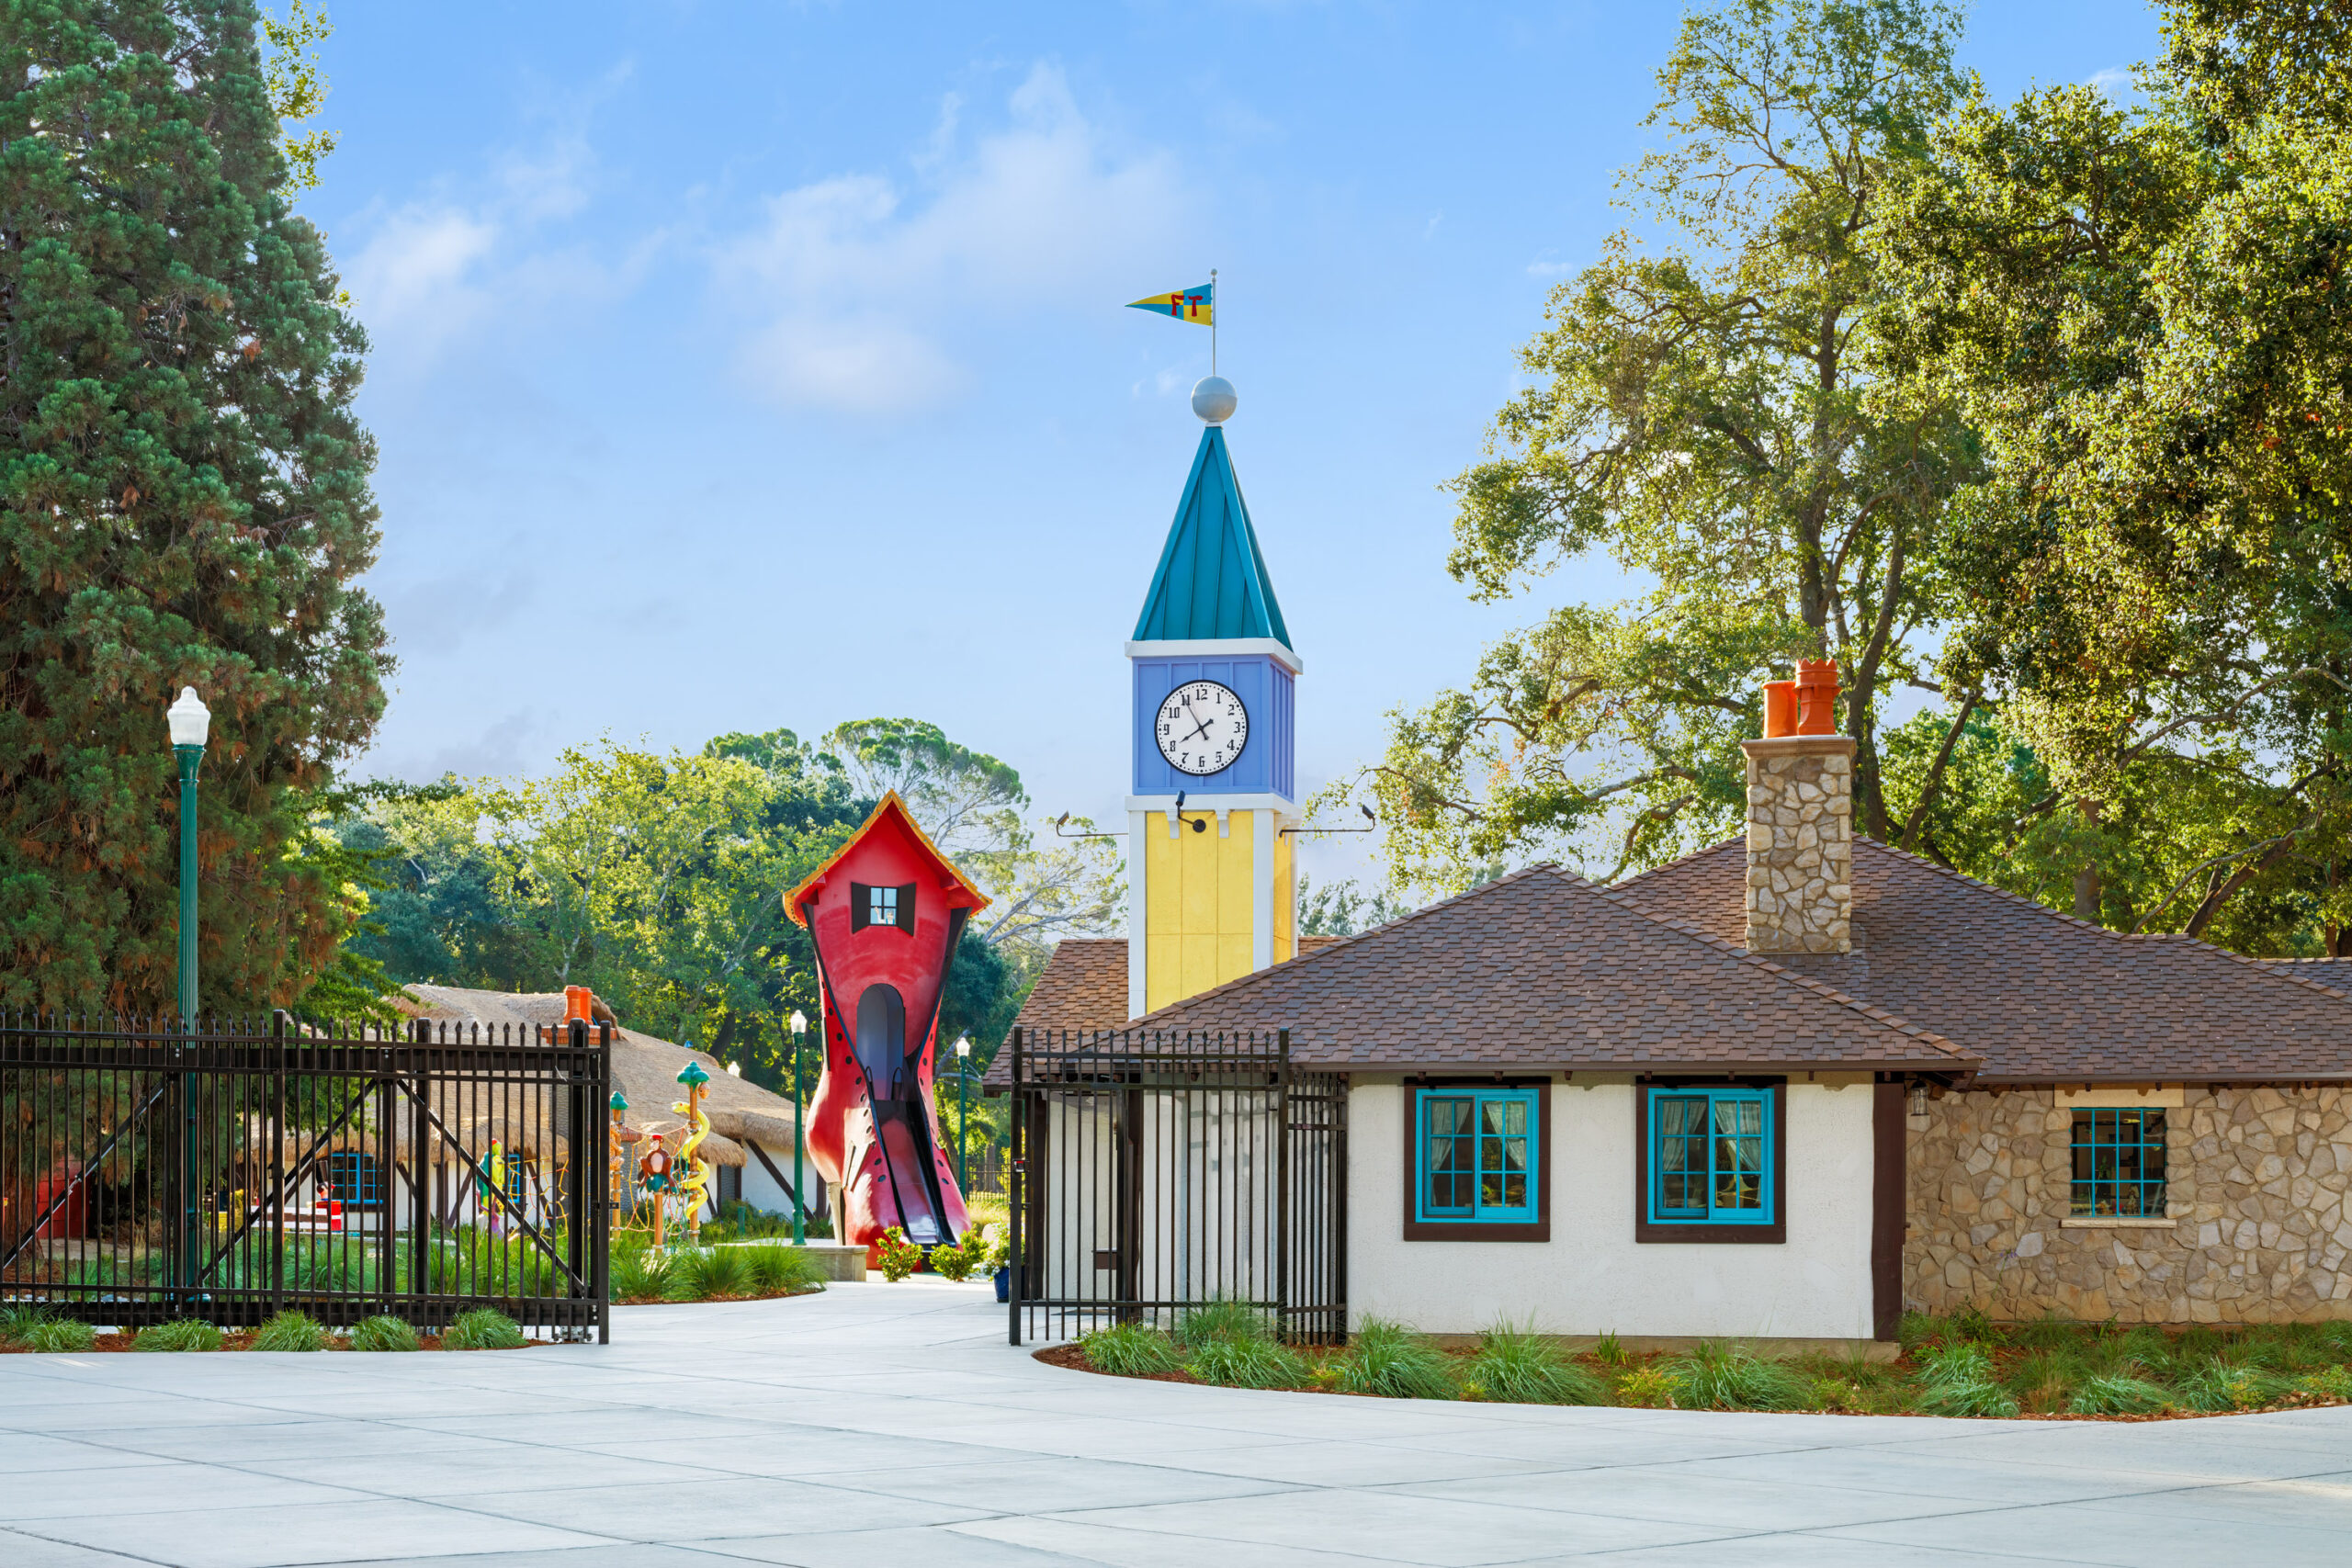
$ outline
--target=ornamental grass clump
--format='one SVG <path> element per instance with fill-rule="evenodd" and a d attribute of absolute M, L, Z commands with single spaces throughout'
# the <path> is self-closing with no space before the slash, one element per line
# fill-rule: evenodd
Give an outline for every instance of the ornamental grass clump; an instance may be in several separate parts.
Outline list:
<path fill-rule="evenodd" d="M 461 1314 L 441 1337 L 441 1348 L 446 1350 L 483 1350 L 519 1348 L 530 1343 L 513 1319 L 492 1309 L 481 1308 Z"/>
<path fill-rule="evenodd" d="M 1606 1404 L 1608 1389 L 1601 1380 L 1566 1357 L 1549 1340 L 1523 1328 L 1500 1324 L 1481 1334 L 1476 1350 L 1464 1371 L 1465 1383 L 1476 1383 L 1483 1398 L 1498 1402 L 1582 1405 Z"/>
<path fill-rule="evenodd" d="M 353 1328 L 348 1337 L 349 1346 L 354 1351 L 373 1352 L 395 1352 L 416 1351 L 422 1348 L 420 1337 L 413 1325 L 391 1314 L 378 1314 L 363 1320 Z"/>
<path fill-rule="evenodd" d="M 1996 1379 L 1990 1356 L 1982 1345 L 1963 1340 L 1952 1340 L 1923 1353 L 1917 1409 L 1923 1414 L 1977 1418 L 2014 1416 L 2020 1407 L 2015 1395 Z"/>
<path fill-rule="evenodd" d="M 224 1337 L 218 1327 L 204 1320 L 184 1319 L 148 1326 L 137 1332 L 131 1348 L 138 1352 L 207 1352 L 220 1350 Z"/>
<path fill-rule="evenodd" d="M 328 1334 L 318 1322 L 300 1311 L 289 1309 L 274 1315 L 256 1333 L 250 1348 L 258 1351 L 288 1352 L 313 1352 L 326 1349 Z"/>
<path fill-rule="evenodd" d="M 21 1345 L 28 1334 L 38 1325 L 53 1320 L 51 1314 L 45 1308 L 28 1305 L 12 1305 L 0 1309 L 0 1345 L 14 1346 Z"/>
<path fill-rule="evenodd" d="M 803 1250 L 787 1246 L 764 1245 L 742 1247 L 750 1280 L 755 1294 L 765 1296 L 801 1293 L 824 1288 L 815 1265 Z"/>
<path fill-rule="evenodd" d="M 1297 1388 L 1308 1380 L 1305 1359 L 1270 1337 L 1216 1337 L 1196 1348 L 1183 1363 L 1183 1370 L 1204 1382 L 1230 1387 L 1263 1389 Z"/>
<path fill-rule="evenodd" d="M 1368 1317 L 1353 1334 L 1340 1365 L 1340 1388 L 1347 1393 L 1406 1398 L 1451 1399 L 1461 1393 L 1450 1359 L 1427 1338 L 1397 1323 Z"/>
<path fill-rule="evenodd" d="M 1142 1325 L 1124 1325 L 1083 1334 L 1077 1343 L 1091 1367 L 1100 1371 L 1118 1376 L 1147 1376 L 1175 1371 L 1182 1365 L 1182 1357 L 1175 1342 L 1166 1333 Z"/>
<path fill-rule="evenodd" d="M 663 1298 L 667 1292 L 669 1267 L 668 1259 L 655 1257 L 641 1245 L 624 1252 L 616 1247 L 609 1265 L 610 1288 L 613 1299 L 617 1302 L 632 1302 Z"/>
<path fill-rule="evenodd" d="M 687 1302 L 738 1298 L 752 1293 L 750 1264 L 735 1247 L 717 1247 L 706 1249 L 688 1249 L 673 1255 L 663 1292 L 671 1301 Z"/>
<path fill-rule="evenodd" d="M 1779 1362 L 1759 1359 L 1739 1345 L 1704 1340 L 1690 1352 L 1671 1361 L 1668 1369 L 1676 1383 L 1681 1409 L 1756 1410 L 1775 1411 L 1803 1408 L 1808 1404 L 1808 1386 L 1800 1375 Z"/>
<path fill-rule="evenodd" d="M 28 1350 L 43 1353 L 86 1353 L 96 1348 L 96 1334 L 91 1325 L 79 1320 L 50 1318 L 34 1324 L 22 1333 L 17 1342 Z"/>
<path fill-rule="evenodd" d="M 2093 1416 L 2153 1415 L 2169 1408 L 2174 1401 L 2169 1391 L 2147 1379 L 2123 1372 L 2099 1374 L 2084 1382 L 2068 1406 L 2074 1414 Z"/>

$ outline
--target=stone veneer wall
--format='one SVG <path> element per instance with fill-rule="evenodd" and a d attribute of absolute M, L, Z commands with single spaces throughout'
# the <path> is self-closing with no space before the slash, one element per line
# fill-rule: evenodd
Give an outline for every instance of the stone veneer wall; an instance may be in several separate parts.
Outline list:
<path fill-rule="evenodd" d="M 1852 739 L 1835 736 L 1795 736 L 1747 741 L 1747 947 L 1757 953 L 1850 952 Z"/>
<path fill-rule="evenodd" d="M 2188 1087 L 2167 1122 L 2168 1226 L 2067 1227 L 2072 1113 L 2049 1088 L 1956 1093 L 1930 1101 L 1928 1116 L 1911 1120 L 1907 1177 L 1908 1234 L 1904 1255 L 1905 1307 L 1942 1315 L 1972 1305 L 2000 1320 L 2024 1320 L 2050 1314 L 2084 1321 L 2249 1323 L 2352 1319 L 2352 1096 L 2336 1087 Z"/>

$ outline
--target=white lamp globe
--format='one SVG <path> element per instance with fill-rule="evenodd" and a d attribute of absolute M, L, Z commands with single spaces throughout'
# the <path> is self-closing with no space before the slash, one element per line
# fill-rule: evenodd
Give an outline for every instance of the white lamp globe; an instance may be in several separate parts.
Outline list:
<path fill-rule="evenodd" d="M 1193 411 L 1206 423 L 1216 425 L 1230 418 L 1238 406 L 1238 398 L 1232 384 L 1222 377 L 1213 376 L 1198 382 L 1193 391 L 1191 400 Z"/>
<path fill-rule="evenodd" d="M 198 696 L 193 686 L 185 686 L 177 700 L 167 710 L 167 718 L 172 743 L 175 746 L 203 747 L 209 739 L 209 712 Z"/>
<path fill-rule="evenodd" d="M 796 1036 L 805 1033 L 807 1027 L 807 1020 L 804 1013 L 797 1009 L 789 1017 L 789 1027 Z"/>
<path fill-rule="evenodd" d="M 971 1048 L 971 1043 L 967 1036 L 959 1036 L 955 1044 L 955 1052 L 959 1058 L 968 1057 Z"/>

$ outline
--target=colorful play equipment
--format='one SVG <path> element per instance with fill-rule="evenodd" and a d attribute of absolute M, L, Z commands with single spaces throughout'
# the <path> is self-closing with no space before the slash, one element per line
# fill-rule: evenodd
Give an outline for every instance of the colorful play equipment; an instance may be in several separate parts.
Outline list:
<path fill-rule="evenodd" d="M 712 1127 L 701 1106 L 710 1076 L 699 1064 L 690 1059 L 676 1078 L 688 1089 L 686 1100 L 673 1103 L 672 1111 L 686 1119 L 688 1130 L 677 1154 L 686 1171 L 678 1187 L 680 1201 L 687 1230 L 689 1246 L 698 1246 L 702 1212 L 712 1172 L 711 1163 L 699 1157 L 696 1152 Z"/>
<path fill-rule="evenodd" d="M 840 1240 L 870 1247 L 894 1224 L 910 1241 L 927 1247 L 959 1241 L 969 1224 L 947 1155 L 933 1097 L 935 1034 L 945 975 L 970 916 L 989 902 L 927 838 L 896 794 L 890 791 L 849 841 L 810 877 L 784 896 L 787 914 L 810 931 L 819 971 L 823 1069 L 809 1110 L 806 1141 L 810 1156 L 837 1196 Z"/>
<path fill-rule="evenodd" d="M 658 1257 L 664 1249 L 666 1237 L 664 1218 L 673 1185 L 673 1158 L 664 1145 L 664 1135 L 657 1131 L 650 1136 L 650 1146 L 638 1162 L 639 1186 L 649 1197 L 652 1213 L 653 1251 Z"/>

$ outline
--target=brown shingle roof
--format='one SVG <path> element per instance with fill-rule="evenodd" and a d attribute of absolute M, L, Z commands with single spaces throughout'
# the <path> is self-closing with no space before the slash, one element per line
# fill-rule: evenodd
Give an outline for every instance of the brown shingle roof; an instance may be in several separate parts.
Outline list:
<path fill-rule="evenodd" d="M 1984 1057 L 1980 1080 L 2021 1082 L 2295 1077 L 2352 1075 L 2352 1000 L 2323 965 L 2267 964 L 2178 935 L 2130 936 L 2090 924 L 1860 836 L 1853 850 L 1855 954 L 1794 958 L 1791 965 L 1939 1032 Z M 1742 840 L 1732 840 L 1620 884 L 1614 892 L 1628 903 L 1737 943 L 1744 936 L 1745 858 Z"/>
<path fill-rule="evenodd" d="M 1584 880 L 1546 864 L 1521 872 L 1374 930 L 1177 1003 L 1136 1021 L 1135 1028 L 1193 1032 L 1291 1031 L 1294 1059 L 1303 1065 L 1358 1069 L 1465 1066 L 1708 1070 L 1905 1066 L 1963 1075 L 1974 1062 L 1939 1037 L 1712 937 L 1652 918 Z"/>

